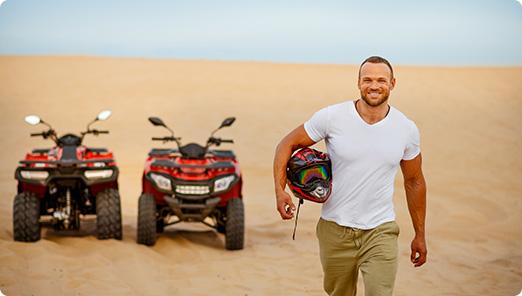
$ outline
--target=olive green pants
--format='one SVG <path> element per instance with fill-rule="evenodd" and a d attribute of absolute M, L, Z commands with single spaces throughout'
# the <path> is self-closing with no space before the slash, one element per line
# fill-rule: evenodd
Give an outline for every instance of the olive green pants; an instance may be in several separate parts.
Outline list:
<path fill-rule="evenodd" d="M 341 226 L 331 221 L 327 221 L 321 218 L 317 225 L 317 234 L 320 250 L 320 257 L 324 273 L 324 289 L 329 295 L 338 296 L 356 296 L 358 273 L 360 269 L 364 278 L 365 296 L 392 295 L 397 268 L 398 244 L 399 227 L 395 221 L 385 223 L 373 229 L 365 230 Z"/>

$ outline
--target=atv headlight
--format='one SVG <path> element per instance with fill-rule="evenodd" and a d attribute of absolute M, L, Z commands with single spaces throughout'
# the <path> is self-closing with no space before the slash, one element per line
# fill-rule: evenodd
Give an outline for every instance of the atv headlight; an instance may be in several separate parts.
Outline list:
<path fill-rule="evenodd" d="M 113 170 L 109 170 L 88 170 L 84 172 L 85 177 L 88 179 L 103 179 L 112 177 L 113 173 Z"/>
<path fill-rule="evenodd" d="M 232 175 L 218 179 L 214 182 L 214 192 L 217 192 L 222 191 L 228 189 L 231 184 L 235 179 L 235 175 Z"/>
<path fill-rule="evenodd" d="M 21 174 L 22 178 L 32 180 L 45 180 L 49 175 L 50 174 L 46 171 L 21 171 Z"/>
<path fill-rule="evenodd" d="M 157 174 L 152 173 L 150 176 L 155 183 L 157 187 L 163 190 L 167 191 L 171 191 L 172 189 L 171 180 L 168 178 L 164 176 Z"/>

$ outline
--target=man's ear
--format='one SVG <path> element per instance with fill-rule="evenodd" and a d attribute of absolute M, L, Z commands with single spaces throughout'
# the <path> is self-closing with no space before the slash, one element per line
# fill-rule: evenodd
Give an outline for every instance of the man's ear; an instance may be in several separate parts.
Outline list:
<path fill-rule="evenodd" d="M 396 84 L 396 79 L 394 78 L 392 78 L 390 83 L 391 83 L 390 91 L 391 90 L 393 90 Z"/>

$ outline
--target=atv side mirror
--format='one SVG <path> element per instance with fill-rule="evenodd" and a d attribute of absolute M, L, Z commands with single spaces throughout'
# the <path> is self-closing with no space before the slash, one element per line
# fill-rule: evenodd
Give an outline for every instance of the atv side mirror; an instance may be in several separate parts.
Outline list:
<path fill-rule="evenodd" d="M 25 117 L 25 122 L 32 125 L 36 125 L 42 122 L 42 121 L 39 116 L 34 115 L 30 115 Z"/>
<path fill-rule="evenodd" d="M 227 127 L 232 125 L 235 121 L 235 117 L 229 117 L 224 120 L 219 128 Z"/>
<path fill-rule="evenodd" d="M 162 126 L 166 128 L 170 132 L 172 137 L 174 137 L 174 133 L 172 129 L 171 129 L 158 117 L 149 117 L 148 120 L 155 126 Z M 176 141 L 177 143 L 177 140 Z"/>
<path fill-rule="evenodd" d="M 111 116 L 112 112 L 109 110 L 105 110 L 101 112 L 100 112 L 97 117 L 97 120 L 99 120 L 103 121 L 107 119 Z"/>
<path fill-rule="evenodd" d="M 149 122 L 150 122 L 155 126 L 159 126 L 168 127 L 165 124 L 160 118 L 156 117 L 150 117 L 148 118 Z"/>

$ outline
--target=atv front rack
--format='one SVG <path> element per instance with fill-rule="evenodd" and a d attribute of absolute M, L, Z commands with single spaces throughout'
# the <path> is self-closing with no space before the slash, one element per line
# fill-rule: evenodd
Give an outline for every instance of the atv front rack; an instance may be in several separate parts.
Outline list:
<path fill-rule="evenodd" d="M 148 155 L 152 157 L 159 157 L 173 155 L 180 154 L 179 150 L 177 149 L 165 148 L 152 148 Z M 213 156 L 219 158 L 231 158 L 235 159 L 236 157 L 232 150 L 208 150 L 207 153 L 209 156 Z"/>
<path fill-rule="evenodd" d="M 158 159 L 160 160 L 156 160 L 150 165 L 154 166 L 172 168 L 190 168 L 211 169 L 226 169 L 235 168 L 234 164 L 233 164 L 229 162 L 215 162 L 211 164 L 207 165 L 199 165 L 183 164 L 179 164 L 173 161 L 164 159 Z"/>
<path fill-rule="evenodd" d="M 87 154 L 89 152 L 97 154 L 106 153 L 109 151 L 105 148 L 100 148 L 90 147 L 86 149 Z M 34 150 L 33 148 L 31 153 L 36 154 L 48 154 L 51 150 L 51 148 L 35 148 Z"/>
<path fill-rule="evenodd" d="M 88 160 L 25 160 L 19 161 L 19 163 L 25 165 L 46 164 L 50 164 L 60 166 L 77 166 L 82 164 L 99 163 L 106 163 L 106 164 L 115 162 L 114 159 L 90 159 Z"/>

